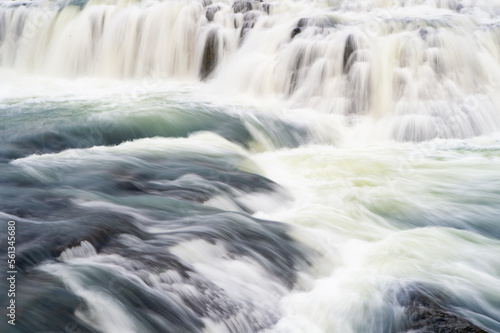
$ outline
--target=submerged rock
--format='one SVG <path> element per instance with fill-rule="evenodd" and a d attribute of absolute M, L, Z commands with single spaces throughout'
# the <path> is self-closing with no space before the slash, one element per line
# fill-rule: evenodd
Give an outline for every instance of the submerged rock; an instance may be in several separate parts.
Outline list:
<path fill-rule="evenodd" d="M 208 32 L 203 53 L 200 74 L 200 78 L 203 80 L 207 79 L 209 75 L 213 72 L 217 64 L 218 58 L 217 54 L 218 54 L 219 43 L 217 29 L 213 29 Z"/>
<path fill-rule="evenodd" d="M 208 21 L 211 22 L 213 21 L 214 16 L 216 12 L 220 10 L 220 6 L 216 5 L 211 5 L 206 7 L 205 15 Z"/>
<path fill-rule="evenodd" d="M 296 25 L 291 34 L 291 38 L 294 38 L 298 34 L 302 32 L 308 26 L 316 28 L 316 33 L 322 33 L 325 29 L 334 28 L 336 25 L 335 21 L 331 17 L 325 16 L 315 16 L 317 17 L 300 18 Z"/>
<path fill-rule="evenodd" d="M 235 1 L 232 6 L 234 13 L 245 13 L 252 10 L 252 3 L 249 1 Z"/>
<path fill-rule="evenodd" d="M 466 320 L 448 311 L 430 297 L 419 291 L 412 290 L 407 296 L 406 301 L 403 303 L 405 315 L 407 316 L 405 328 L 403 332 L 423 332 L 452 333 L 460 333 L 464 332 L 475 333 L 485 333 L 487 332 Z"/>
<path fill-rule="evenodd" d="M 308 19 L 306 18 L 300 18 L 296 26 L 292 31 L 291 36 L 292 39 L 298 34 L 302 32 L 302 30 L 307 24 Z"/>
<path fill-rule="evenodd" d="M 263 11 L 268 14 L 270 13 L 270 7 L 271 7 L 269 3 L 262 3 L 261 5 L 262 11 Z"/>
<path fill-rule="evenodd" d="M 343 68 L 344 74 L 347 74 L 352 66 L 353 61 L 352 61 L 351 57 L 355 50 L 356 50 L 356 46 L 352 35 L 349 35 L 347 39 L 346 40 L 344 51 L 343 60 Z"/>
<path fill-rule="evenodd" d="M 293 29 L 291 35 L 291 37 L 292 39 L 301 32 L 301 29 L 297 27 Z"/>
<path fill-rule="evenodd" d="M 255 25 L 260 15 L 260 13 L 255 11 L 253 11 L 245 14 L 244 15 L 243 22 L 240 34 L 240 40 L 242 40 L 245 36 Z"/>
<path fill-rule="evenodd" d="M 257 1 L 241 0 L 237 0 L 235 1 L 234 1 L 232 6 L 234 13 L 245 13 L 253 10 L 257 10 L 262 11 L 268 14 L 270 13 L 270 4 L 262 1 L 263 0 Z"/>
<path fill-rule="evenodd" d="M 303 66 L 305 55 L 303 51 L 304 50 L 299 50 L 296 55 L 295 61 L 292 64 L 291 72 L 290 87 L 289 94 L 293 94 L 297 88 L 298 81 L 301 68 Z"/>

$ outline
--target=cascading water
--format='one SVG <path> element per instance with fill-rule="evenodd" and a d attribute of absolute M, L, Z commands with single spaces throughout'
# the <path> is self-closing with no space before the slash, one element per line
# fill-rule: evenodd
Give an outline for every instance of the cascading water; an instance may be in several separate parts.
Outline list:
<path fill-rule="evenodd" d="M 252 1 L 168 0 L 160 1 L 0 1 L 0 206 L 2 254 L 0 304 L 5 309 L 15 299 L 15 316 L 0 320 L 1 332 L 422 332 L 500 332 L 500 2 L 483 0 L 410 0 Z M 11 284 L 7 279 L 8 225 L 16 224 L 16 293 L 8 297 Z"/>

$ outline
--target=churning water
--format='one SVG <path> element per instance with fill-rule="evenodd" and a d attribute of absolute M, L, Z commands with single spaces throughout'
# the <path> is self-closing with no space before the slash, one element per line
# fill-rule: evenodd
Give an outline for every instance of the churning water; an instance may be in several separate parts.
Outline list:
<path fill-rule="evenodd" d="M 123 0 L 1 1 L 0 6 L 0 216 L 2 222 L 1 307 L 9 306 L 7 271 L 7 220 L 16 222 L 16 308 L 15 327 L 5 315 L 0 322 L 0 332 L 124 333 L 129 332 L 256 332 L 273 333 L 500 332 L 500 0 L 363 0 L 299 1 Z"/>

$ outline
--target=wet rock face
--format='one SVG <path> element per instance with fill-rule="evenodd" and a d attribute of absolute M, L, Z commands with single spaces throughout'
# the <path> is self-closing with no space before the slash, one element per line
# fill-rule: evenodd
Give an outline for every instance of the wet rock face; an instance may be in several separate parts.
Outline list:
<path fill-rule="evenodd" d="M 406 304 L 401 304 L 404 306 L 407 317 L 405 328 L 402 332 L 414 332 L 425 333 L 429 332 L 444 333 L 461 333 L 465 332 L 472 333 L 485 333 L 487 332 L 464 319 L 450 312 L 446 311 L 443 307 L 426 295 L 418 291 L 411 291 L 407 300 Z"/>
<path fill-rule="evenodd" d="M 297 27 L 293 29 L 291 35 L 291 37 L 292 39 L 301 32 L 301 29 Z"/>
<path fill-rule="evenodd" d="M 213 71 L 217 65 L 218 57 L 218 53 L 219 43 L 217 29 L 213 29 L 208 33 L 205 45 L 202 60 L 200 74 L 200 78 L 205 81 Z"/>
<path fill-rule="evenodd" d="M 353 36 L 351 35 L 350 34 L 346 40 L 344 51 L 343 60 L 343 66 L 344 72 L 346 75 L 349 71 L 352 65 L 353 61 L 354 60 L 350 58 L 356 49 L 356 47 Z"/>
<path fill-rule="evenodd" d="M 234 13 L 245 13 L 253 10 L 257 10 L 262 11 L 268 14 L 270 13 L 270 4 L 265 2 L 262 0 L 258 1 L 244 0 L 237 0 L 235 1 L 234 1 L 232 6 Z"/>
<path fill-rule="evenodd" d="M 268 14 L 270 14 L 270 4 L 266 3 L 262 3 L 261 8 L 262 6 L 262 11 L 263 11 Z"/>
<path fill-rule="evenodd" d="M 292 31 L 291 36 L 292 39 L 298 34 L 302 32 L 307 27 L 316 27 L 316 33 L 322 33 L 325 29 L 334 28 L 336 26 L 334 21 L 332 18 L 325 16 L 315 16 L 317 17 L 300 18 L 295 27 Z"/>
<path fill-rule="evenodd" d="M 234 13 L 245 13 L 252 10 L 252 3 L 249 1 L 235 1 L 232 6 Z"/>
<path fill-rule="evenodd" d="M 252 11 L 244 14 L 243 22 L 240 35 L 240 40 L 242 40 L 249 31 L 254 28 L 255 25 L 260 15 L 260 13 L 256 11 Z"/>
<path fill-rule="evenodd" d="M 211 22 L 213 21 L 214 16 L 216 12 L 220 10 L 220 6 L 216 5 L 209 5 L 211 6 L 207 6 L 205 10 L 205 15 L 208 21 Z"/>
<path fill-rule="evenodd" d="M 301 33 L 303 28 L 307 26 L 307 23 L 308 19 L 306 18 L 301 18 L 298 22 L 295 28 L 292 31 L 291 36 L 292 40 L 297 34 Z"/>
<path fill-rule="evenodd" d="M 243 22 L 241 26 L 240 37 L 240 44 L 248 32 L 253 29 L 259 17 L 264 13 L 269 14 L 270 10 L 270 5 L 262 0 L 258 1 L 238 0 L 233 2 L 232 8 L 235 13 L 243 13 Z M 239 24 L 235 21 L 235 28 L 238 28 Z"/>

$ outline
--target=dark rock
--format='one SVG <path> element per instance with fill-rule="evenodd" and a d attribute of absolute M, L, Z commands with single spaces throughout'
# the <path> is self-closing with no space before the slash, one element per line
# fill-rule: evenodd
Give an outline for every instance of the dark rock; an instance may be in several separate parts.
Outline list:
<path fill-rule="evenodd" d="M 419 332 L 456 333 L 466 332 L 473 333 L 487 333 L 485 331 L 466 320 L 448 311 L 429 295 L 421 291 L 413 290 L 404 296 L 406 296 L 403 304 L 407 318 L 403 332 L 412 332 L 416 330 Z"/>
<path fill-rule="evenodd" d="M 240 36 L 240 40 L 242 40 L 247 33 L 254 27 L 256 22 L 257 22 L 259 16 L 260 16 L 259 12 L 251 11 L 253 12 L 248 12 L 244 14 L 244 21 L 242 25 Z"/>
<path fill-rule="evenodd" d="M 314 17 L 306 18 L 302 18 L 298 23 L 298 27 L 305 26 L 312 26 L 323 29 L 330 28 L 334 28 L 336 27 L 336 23 L 333 19 L 333 18 L 326 16 L 316 16 Z"/>
<path fill-rule="evenodd" d="M 291 74 L 290 89 L 289 93 L 292 94 L 296 90 L 299 78 L 300 71 L 302 66 L 303 66 L 305 55 L 303 51 L 304 50 L 301 50 L 297 52 L 297 53 L 295 61 L 292 64 Z"/>
<path fill-rule="evenodd" d="M 419 34 L 421 38 L 425 40 L 427 35 L 428 35 L 428 30 L 424 28 L 422 28 L 419 30 Z"/>
<path fill-rule="evenodd" d="M 296 26 L 292 31 L 291 36 L 292 39 L 297 35 L 302 32 L 302 30 L 307 24 L 308 19 L 306 18 L 300 18 Z"/>
<path fill-rule="evenodd" d="M 331 18 L 324 16 L 319 16 L 315 17 L 305 18 L 300 18 L 296 25 L 296 27 L 292 30 L 291 37 L 292 38 L 303 31 L 307 26 L 315 27 L 317 33 L 322 33 L 326 29 L 335 27 L 335 22 Z"/>
<path fill-rule="evenodd" d="M 205 15 L 207 19 L 209 22 L 213 21 L 214 16 L 216 12 L 220 10 L 220 7 L 216 5 L 209 5 L 211 6 L 207 6 L 206 9 Z"/>
<path fill-rule="evenodd" d="M 211 29 L 208 33 L 205 44 L 204 52 L 203 53 L 200 74 L 201 79 L 203 80 L 207 79 L 210 74 L 212 73 L 216 66 L 218 61 L 217 56 L 219 46 L 218 33 L 217 29 Z"/>
<path fill-rule="evenodd" d="M 347 74 L 352 66 L 353 60 L 351 58 L 353 54 L 356 49 L 356 47 L 353 36 L 349 35 L 346 41 L 344 50 L 343 63 L 344 74 Z"/>
<path fill-rule="evenodd" d="M 253 8 L 252 3 L 251 1 L 247 1 L 237 0 L 239 1 L 235 1 L 232 6 L 234 13 L 245 13 L 252 10 Z"/>
<path fill-rule="evenodd" d="M 301 32 L 301 28 L 296 27 L 296 28 L 293 29 L 291 35 L 291 37 L 292 39 Z"/>
<path fill-rule="evenodd" d="M 302 28 L 306 26 L 307 26 L 308 18 L 302 18 L 298 20 L 297 26 L 298 28 Z"/>
<path fill-rule="evenodd" d="M 262 1 L 241 0 L 238 0 L 234 1 L 232 6 L 234 13 L 243 13 L 243 14 L 253 10 L 256 10 L 264 12 L 268 14 L 270 13 L 270 4 Z"/>

